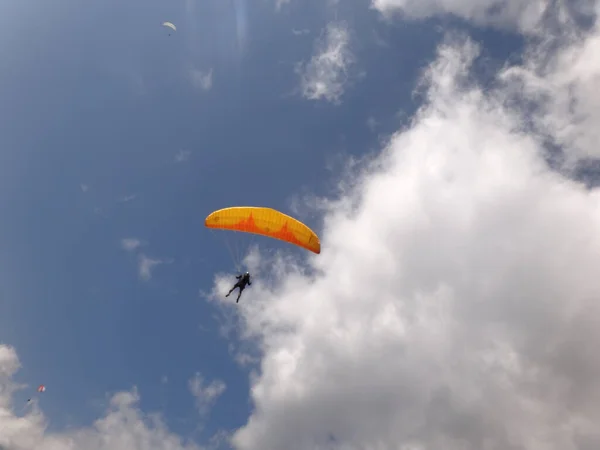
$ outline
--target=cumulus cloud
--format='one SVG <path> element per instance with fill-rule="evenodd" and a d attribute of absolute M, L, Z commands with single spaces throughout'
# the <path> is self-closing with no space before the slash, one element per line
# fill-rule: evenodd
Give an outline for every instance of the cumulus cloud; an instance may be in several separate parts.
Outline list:
<path fill-rule="evenodd" d="M 200 373 L 196 373 L 189 381 L 189 387 L 190 391 L 195 398 L 197 409 L 201 415 L 206 415 L 219 397 L 226 391 L 226 384 L 221 380 L 214 380 L 209 383 L 206 383 L 203 377 Z"/>
<path fill-rule="evenodd" d="M 133 251 L 140 247 L 141 246 L 141 242 L 139 239 L 135 238 L 125 238 L 121 240 L 121 245 L 123 249 L 129 251 Z"/>
<path fill-rule="evenodd" d="M 195 69 L 190 72 L 190 77 L 192 84 L 196 89 L 206 91 L 210 90 L 212 88 L 213 80 L 213 70 L 212 68 L 207 71 L 203 71 Z"/>
<path fill-rule="evenodd" d="M 19 386 L 13 382 L 12 377 L 21 366 L 15 348 L 0 344 L 0 448 L 6 450 L 200 450 L 199 446 L 190 442 L 186 442 L 176 435 L 170 432 L 158 415 L 146 415 L 137 407 L 140 398 L 136 389 L 128 392 L 120 392 L 113 396 L 105 416 L 95 421 L 92 426 L 63 432 L 51 432 L 47 430 L 48 420 L 36 404 L 22 416 L 17 415 L 13 409 L 12 394 Z"/>
<path fill-rule="evenodd" d="M 223 298 L 229 279 L 217 277 L 212 299 L 238 322 L 241 339 L 254 341 L 261 352 L 260 371 L 250 380 L 254 409 L 248 421 L 231 439 L 237 450 L 369 449 L 470 450 L 490 449 L 567 450 L 600 448 L 600 356 L 594 349 L 600 338 L 600 284 L 596 281 L 600 260 L 600 192 L 550 169 L 546 161 L 546 136 L 523 122 L 524 109 L 515 104 L 515 84 L 504 80 L 530 70 L 529 63 L 499 73 L 497 88 L 484 90 L 471 82 L 471 69 L 480 49 L 471 40 L 454 37 L 444 42 L 422 79 L 425 102 L 408 127 L 395 133 L 379 157 L 364 164 L 349 182 L 341 182 L 339 199 L 323 201 L 322 253 L 301 262 L 280 255 L 254 262 L 272 275 L 269 286 L 257 278 L 243 303 L 232 305 Z M 558 55 L 581 55 L 581 64 L 555 64 L 550 71 L 536 73 L 534 86 L 549 84 L 560 91 L 572 89 L 552 80 L 574 80 L 573 71 L 590 84 L 596 67 L 583 61 L 595 33 L 571 44 Z M 579 121 L 572 144 L 564 138 L 563 152 L 576 153 L 597 134 L 592 119 Z M 529 109 L 535 123 L 567 123 L 573 111 L 561 106 Z M 521 88 L 522 100 L 538 103 L 537 90 Z"/>
<path fill-rule="evenodd" d="M 345 22 L 333 22 L 328 25 L 315 43 L 315 54 L 308 62 L 299 64 L 296 69 L 300 76 L 300 88 L 304 97 L 311 100 L 325 100 L 335 103 L 339 103 L 349 79 L 349 69 L 355 63 L 355 58 L 350 48 L 350 33 Z"/>
<path fill-rule="evenodd" d="M 149 257 L 144 254 L 140 254 L 138 260 L 138 270 L 139 276 L 142 280 L 147 281 L 151 279 L 153 269 L 157 266 L 164 263 L 165 261 L 158 259 L 154 259 Z"/>
<path fill-rule="evenodd" d="M 600 158 L 600 150 L 597 144 L 600 140 L 600 131 L 596 125 L 600 120 L 600 92 L 598 88 L 600 80 L 600 55 L 597 50 L 600 43 L 600 32 L 595 28 L 592 33 L 577 37 L 571 42 L 549 57 L 544 53 L 533 53 L 525 66 L 511 68 L 502 74 L 502 80 L 511 91 L 515 103 L 525 97 L 523 116 L 532 115 L 529 122 L 545 137 L 559 146 L 568 148 L 566 165 L 571 165 L 574 161 L 584 158 Z M 539 109 L 535 115 L 531 114 L 531 109 Z"/>

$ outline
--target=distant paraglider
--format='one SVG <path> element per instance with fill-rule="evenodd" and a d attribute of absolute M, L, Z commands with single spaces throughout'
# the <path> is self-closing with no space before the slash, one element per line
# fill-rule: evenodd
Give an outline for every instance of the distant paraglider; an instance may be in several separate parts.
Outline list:
<path fill-rule="evenodd" d="M 46 388 L 45 385 L 41 384 L 42 385 L 39 385 L 37 389 L 37 393 L 40 393 L 45 392 Z M 33 397 L 31 399 L 30 397 L 27 401 L 28 404 L 32 401 Z"/>
<path fill-rule="evenodd" d="M 174 31 L 176 31 L 176 27 L 173 23 L 169 22 L 164 22 L 162 25 L 171 29 Z M 171 34 L 172 33 L 169 33 L 169 37 Z"/>

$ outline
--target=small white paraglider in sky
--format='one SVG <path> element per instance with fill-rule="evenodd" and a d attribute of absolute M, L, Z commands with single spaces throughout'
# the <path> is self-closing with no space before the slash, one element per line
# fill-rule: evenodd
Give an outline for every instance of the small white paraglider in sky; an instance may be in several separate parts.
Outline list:
<path fill-rule="evenodd" d="M 170 28 L 174 31 L 176 31 L 176 27 L 173 23 L 169 22 L 164 22 L 162 25 L 166 27 Z M 169 36 L 171 35 L 169 32 Z"/>

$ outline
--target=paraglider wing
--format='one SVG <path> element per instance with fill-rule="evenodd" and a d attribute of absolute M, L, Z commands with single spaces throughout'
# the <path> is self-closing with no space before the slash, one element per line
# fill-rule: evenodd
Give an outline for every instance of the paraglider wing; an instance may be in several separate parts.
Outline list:
<path fill-rule="evenodd" d="M 172 29 L 174 31 L 176 31 L 176 27 L 173 23 L 169 22 L 164 22 L 162 25 L 166 27 L 168 27 Z"/>
<path fill-rule="evenodd" d="M 320 254 L 320 241 L 317 235 L 307 226 L 301 222 L 274 209 L 262 207 L 231 207 L 215 211 L 208 216 L 205 221 L 205 227 L 210 228 L 228 230 L 257 234 L 284 241 L 306 249 L 316 254 Z"/>

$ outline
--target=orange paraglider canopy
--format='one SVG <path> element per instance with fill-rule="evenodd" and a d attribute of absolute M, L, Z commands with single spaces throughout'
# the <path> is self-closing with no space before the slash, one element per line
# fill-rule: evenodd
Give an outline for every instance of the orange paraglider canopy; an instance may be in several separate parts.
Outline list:
<path fill-rule="evenodd" d="M 260 207 L 239 206 L 221 209 L 213 212 L 205 219 L 205 227 L 210 228 L 237 231 L 261 235 L 287 242 L 318 254 L 320 253 L 320 241 L 318 236 L 307 226 L 301 222 L 272 208 Z"/>

